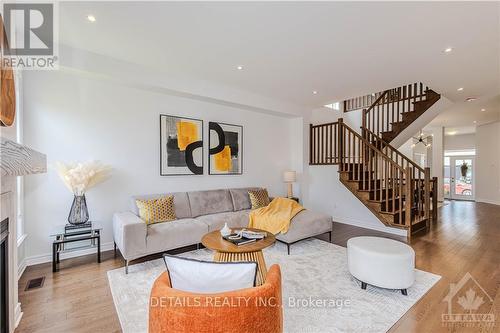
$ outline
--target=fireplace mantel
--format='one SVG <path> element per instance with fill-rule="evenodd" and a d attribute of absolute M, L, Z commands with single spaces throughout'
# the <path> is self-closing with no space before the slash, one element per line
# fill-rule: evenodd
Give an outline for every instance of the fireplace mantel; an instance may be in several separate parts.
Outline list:
<path fill-rule="evenodd" d="M 2 137 L 0 147 L 0 162 L 1 176 L 22 176 L 31 174 L 44 173 L 47 171 L 46 155 L 32 149 L 23 145 Z"/>

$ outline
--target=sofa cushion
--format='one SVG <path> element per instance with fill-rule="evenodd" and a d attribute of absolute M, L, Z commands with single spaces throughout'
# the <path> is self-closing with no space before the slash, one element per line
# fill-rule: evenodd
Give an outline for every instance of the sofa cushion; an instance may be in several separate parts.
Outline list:
<path fill-rule="evenodd" d="M 228 212 L 208 215 L 200 216 L 195 219 L 207 225 L 209 232 L 222 229 L 226 222 L 230 228 L 243 227 L 247 227 L 248 223 L 248 217 L 251 210 L 244 210 L 236 212 Z"/>
<path fill-rule="evenodd" d="M 290 227 L 287 233 L 281 233 L 276 236 L 277 239 L 287 243 L 292 243 L 307 238 L 322 234 L 332 230 L 332 217 L 328 215 L 315 212 L 308 210 L 303 210 L 292 219 Z"/>
<path fill-rule="evenodd" d="M 175 193 L 158 194 L 142 195 L 132 196 L 131 201 L 130 207 L 132 212 L 138 216 L 139 216 L 139 210 L 136 203 L 136 200 L 147 200 L 161 198 L 169 195 L 173 195 L 174 199 L 174 205 L 175 215 L 177 219 L 187 218 L 191 217 L 191 212 L 189 200 L 186 192 L 177 192 Z"/>
<path fill-rule="evenodd" d="M 261 208 L 266 206 L 270 204 L 270 199 L 268 194 L 267 189 L 259 189 L 254 191 L 252 190 L 248 192 L 251 203 L 251 209 L 256 209 Z"/>
<path fill-rule="evenodd" d="M 246 210 L 251 208 L 251 203 L 248 192 L 251 191 L 259 190 L 261 188 L 237 188 L 235 189 L 229 189 L 231 195 L 232 201 L 234 207 L 234 211 Z"/>
<path fill-rule="evenodd" d="M 207 225 L 195 219 L 188 218 L 186 219 L 181 219 L 165 223 L 161 223 L 149 225 L 147 229 L 146 245 L 148 253 L 155 253 L 190 245 L 200 243 L 202 236 L 208 232 L 208 228 Z"/>
<path fill-rule="evenodd" d="M 189 203 L 190 203 L 192 217 L 196 217 L 204 215 L 233 211 L 233 206 L 229 190 L 223 189 L 219 190 L 197 191 L 192 192 L 188 192 Z"/>
<path fill-rule="evenodd" d="M 147 224 L 151 224 L 171 221 L 176 219 L 174 208 L 173 196 L 169 195 L 164 197 L 152 199 L 136 199 L 136 205 L 138 206 L 140 218 Z"/>

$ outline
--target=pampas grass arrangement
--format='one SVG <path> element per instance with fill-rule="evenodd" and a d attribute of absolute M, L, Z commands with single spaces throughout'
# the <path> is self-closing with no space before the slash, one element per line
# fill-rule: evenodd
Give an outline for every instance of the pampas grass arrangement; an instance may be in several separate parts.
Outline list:
<path fill-rule="evenodd" d="M 110 178 L 112 168 L 97 161 L 90 161 L 88 162 L 79 162 L 66 164 L 62 162 L 56 162 L 56 168 L 61 179 L 68 189 L 76 196 L 83 196 L 89 189 Z"/>

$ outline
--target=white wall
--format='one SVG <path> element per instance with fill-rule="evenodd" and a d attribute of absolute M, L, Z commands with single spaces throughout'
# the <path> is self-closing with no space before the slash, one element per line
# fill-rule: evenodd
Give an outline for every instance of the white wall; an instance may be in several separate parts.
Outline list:
<path fill-rule="evenodd" d="M 434 127 L 426 129 L 432 136 L 432 153 L 428 161 L 431 171 L 431 177 L 438 177 L 438 200 L 443 202 L 444 198 L 444 183 L 443 179 L 444 173 L 444 127 Z"/>
<path fill-rule="evenodd" d="M 27 256 L 31 258 L 31 263 L 47 260 L 51 242 L 49 235 L 50 229 L 55 226 L 65 224 L 72 198 L 51 165 L 56 161 L 99 160 L 114 167 L 112 178 L 89 192 L 87 198 L 91 219 L 104 223 L 103 244 L 112 243 L 111 217 L 114 212 L 128 209 L 129 195 L 140 194 L 250 186 L 266 186 L 272 195 L 285 195 L 285 187 L 280 176 L 285 169 L 293 168 L 297 160 L 302 158 L 300 153 L 293 154 L 294 149 L 301 150 L 300 145 L 292 144 L 292 122 L 297 120 L 244 110 L 232 107 L 140 89 L 66 72 L 49 71 L 31 72 L 25 74 L 24 96 L 25 114 L 24 124 L 26 144 L 48 155 L 49 174 L 32 176 L 26 179 L 25 188 L 26 204 L 25 218 L 28 237 Z M 205 175 L 159 177 L 159 113 L 192 117 L 204 120 L 205 148 Z M 243 175 L 208 176 L 207 156 L 208 120 L 243 125 Z"/>
<path fill-rule="evenodd" d="M 475 149 L 476 147 L 475 138 L 475 134 L 473 133 L 471 134 L 453 135 L 449 135 L 445 136 L 444 141 L 444 149 L 447 150 L 462 150 Z"/>
<path fill-rule="evenodd" d="M 500 122 L 496 122 L 487 125 L 477 126 L 475 138 L 476 144 L 476 172 L 475 176 L 476 184 L 476 201 L 490 203 L 500 205 Z"/>

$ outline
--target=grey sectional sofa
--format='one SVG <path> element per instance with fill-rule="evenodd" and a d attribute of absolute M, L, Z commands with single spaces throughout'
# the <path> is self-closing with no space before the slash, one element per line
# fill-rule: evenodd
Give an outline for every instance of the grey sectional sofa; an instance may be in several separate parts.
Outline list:
<path fill-rule="evenodd" d="M 113 217 L 113 232 L 115 247 L 118 247 L 126 261 L 127 274 L 129 261 L 148 255 L 200 243 L 202 236 L 211 231 L 221 229 L 226 221 L 230 227 L 246 227 L 251 206 L 248 191 L 255 188 L 238 188 L 236 189 L 220 189 L 216 190 L 170 193 L 174 198 L 174 206 L 177 219 L 169 222 L 147 225 L 139 217 L 136 199 L 154 198 L 167 195 L 163 194 L 136 196 L 131 197 L 131 211 L 115 213 Z M 294 217 L 288 232 L 275 236 L 278 240 L 288 245 L 288 254 L 290 250 L 290 244 L 303 239 L 329 232 L 331 240 L 332 222 L 332 217 L 305 209 Z"/>

